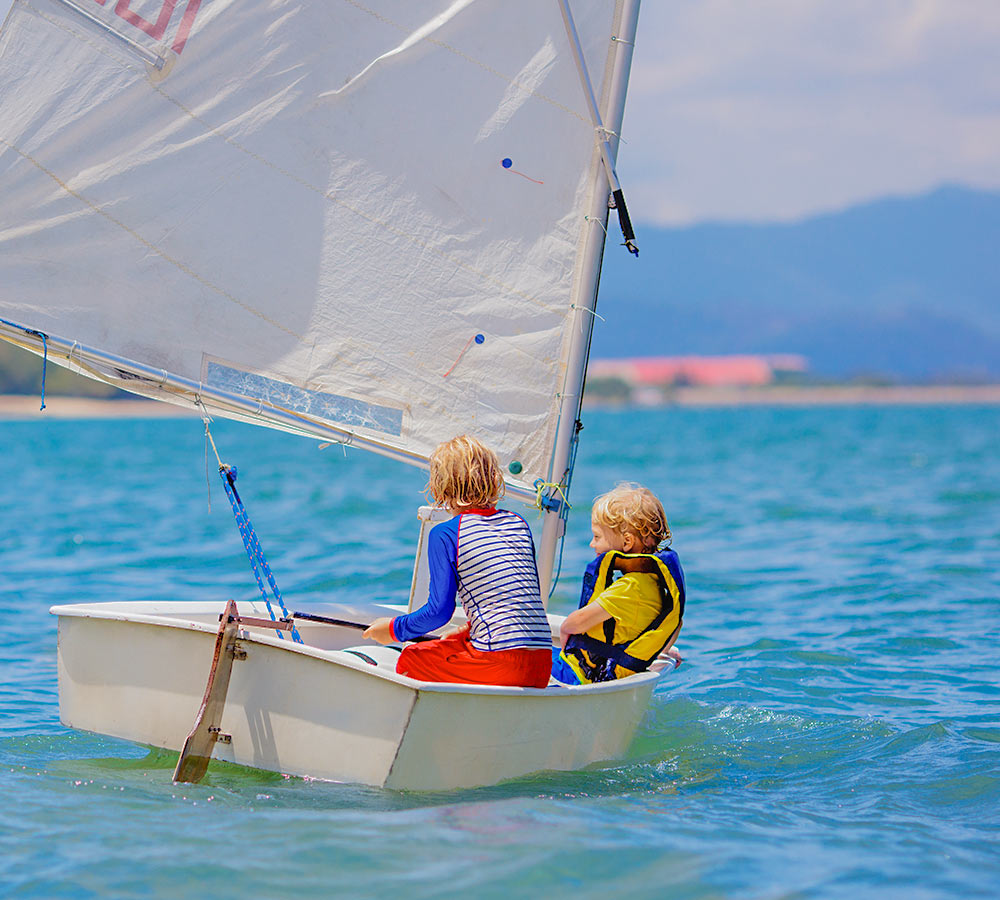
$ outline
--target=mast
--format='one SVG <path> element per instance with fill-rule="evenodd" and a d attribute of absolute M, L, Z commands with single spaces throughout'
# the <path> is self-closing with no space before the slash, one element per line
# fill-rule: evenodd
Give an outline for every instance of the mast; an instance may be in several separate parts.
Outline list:
<path fill-rule="evenodd" d="M 639 0 L 623 0 L 619 33 L 610 37 L 617 45 L 602 128 L 595 125 L 595 133 L 603 158 L 603 164 L 597 167 L 591 207 L 584 227 L 588 229 L 582 257 L 582 265 L 571 300 L 575 314 L 571 328 L 571 343 L 567 354 L 565 378 L 560 400 L 559 422 L 552 454 L 551 480 L 567 488 L 572 474 L 571 462 L 578 435 L 578 423 L 597 300 L 597 294 L 609 212 L 608 199 L 612 189 L 613 165 L 617 154 L 639 11 Z M 542 597 L 547 599 L 552 585 L 557 548 L 565 530 L 565 516 L 558 506 L 545 510 L 538 554 L 538 564 Z M 586 69 L 567 0 L 559 0 L 572 49 L 580 71 L 582 86 L 595 117 L 601 115 Z"/>

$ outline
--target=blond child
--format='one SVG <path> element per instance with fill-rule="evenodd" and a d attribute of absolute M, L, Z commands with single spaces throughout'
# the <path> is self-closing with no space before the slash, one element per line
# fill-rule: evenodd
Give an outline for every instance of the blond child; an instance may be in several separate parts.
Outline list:
<path fill-rule="evenodd" d="M 431 455 L 428 491 L 438 505 L 455 511 L 455 517 L 434 527 L 428 536 L 429 596 L 425 605 L 410 614 L 375 620 L 363 635 L 382 644 L 411 640 L 446 625 L 452 618 L 459 597 L 469 622 L 460 631 L 441 639 L 408 645 L 402 652 L 395 671 L 423 681 L 546 687 L 550 676 L 552 635 L 541 599 L 532 535 L 523 517 L 495 507 L 505 488 L 497 456 L 476 439 L 463 434 L 438 446 Z"/>
<path fill-rule="evenodd" d="M 667 546 L 672 536 L 661 503 L 647 488 L 634 484 L 621 484 L 595 500 L 592 512 L 592 539 L 590 545 L 598 555 L 585 572 L 580 607 L 566 618 L 560 627 L 561 652 L 555 657 L 552 676 L 564 684 L 582 684 L 613 680 L 665 664 L 669 659 L 676 664 L 681 657 L 672 648 L 682 623 L 685 600 L 683 573 L 676 553 Z M 615 569 L 624 573 L 614 580 Z"/>

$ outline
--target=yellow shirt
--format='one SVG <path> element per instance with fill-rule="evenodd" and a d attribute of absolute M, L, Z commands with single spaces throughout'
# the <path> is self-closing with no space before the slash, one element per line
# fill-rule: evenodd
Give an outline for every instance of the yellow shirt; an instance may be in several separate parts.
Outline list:
<path fill-rule="evenodd" d="M 597 603 L 615 619 L 614 643 L 619 644 L 633 640 L 652 622 L 661 609 L 661 596 L 657 577 L 651 573 L 636 572 L 623 574 L 590 603 Z M 605 641 L 605 622 L 601 622 L 585 633 L 598 640 Z"/>

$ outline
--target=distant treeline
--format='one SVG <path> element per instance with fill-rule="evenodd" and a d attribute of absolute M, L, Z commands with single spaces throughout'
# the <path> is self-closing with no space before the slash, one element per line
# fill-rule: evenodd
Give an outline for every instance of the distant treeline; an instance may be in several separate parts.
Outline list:
<path fill-rule="evenodd" d="M 0 341 L 0 394 L 41 394 L 42 385 L 43 361 L 41 357 L 19 347 Z M 45 389 L 47 394 L 55 395 L 106 398 L 124 397 L 128 395 L 113 387 L 76 374 L 50 361 L 45 371 Z"/>

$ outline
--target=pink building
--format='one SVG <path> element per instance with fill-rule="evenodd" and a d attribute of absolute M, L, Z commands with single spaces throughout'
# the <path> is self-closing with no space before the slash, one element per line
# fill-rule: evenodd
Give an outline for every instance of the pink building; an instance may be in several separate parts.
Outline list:
<path fill-rule="evenodd" d="M 773 382 L 776 371 L 805 372 L 807 365 L 804 357 L 792 354 L 766 355 L 664 357 L 591 360 L 587 376 L 594 378 L 618 378 L 635 387 L 657 387 L 675 384 L 685 384 L 711 386 L 761 386 Z"/>

